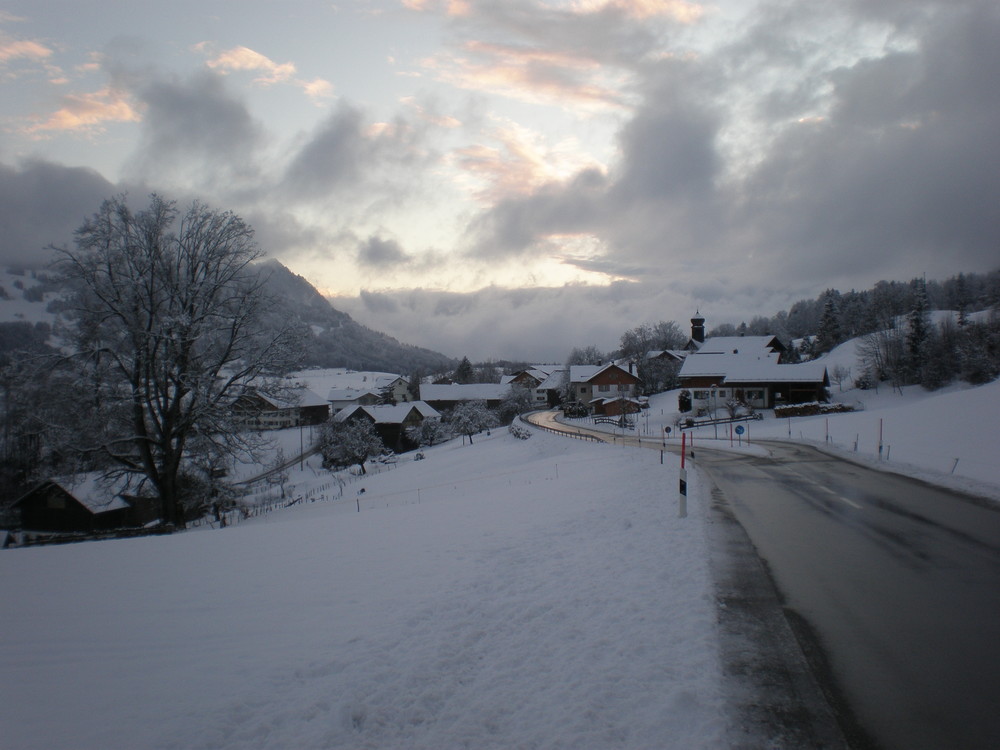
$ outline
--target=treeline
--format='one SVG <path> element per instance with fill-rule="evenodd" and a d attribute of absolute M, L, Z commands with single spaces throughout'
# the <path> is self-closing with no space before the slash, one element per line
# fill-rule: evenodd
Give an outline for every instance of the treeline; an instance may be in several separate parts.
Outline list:
<path fill-rule="evenodd" d="M 770 317 L 760 316 L 738 324 L 724 323 L 708 331 L 709 336 L 750 335 L 774 335 L 785 342 L 817 336 L 821 338 L 819 350 L 805 349 L 805 356 L 821 354 L 846 340 L 876 331 L 890 320 L 910 313 L 914 305 L 914 294 L 917 284 L 923 284 L 928 310 L 952 310 L 963 316 L 1000 307 L 1000 269 L 986 274 L 959 274 L 944 281 L 926 281 L 917 278 L 909 282 L 879 281 L 869 290 L 843 292 L 830 288 L 814 299 L 800 300 L 789 308 Z"/>
<path fill-rule="evenodd" d="M 957 379 L 978 385 L 1000 376 L 1000 269 L 986 274 L 959 274 L 943 281 L 879 281 L 869 290 L 845 292 L 830 288 L 814 299 L 801 300 L 772 316 L 758 316 L 738 324 L 726 322 L 709 329 L 707 336 L 776 336 L 790 347 L 784 361 L 791 362 L 813 359 L 854 338 L 862 338 L 858 353 L 862 372 L 852 374 L 856 385 L 867 389 L 885 381 L 897 386 L 919 384 L 933 390 Z M 593 346 L 572 349 L 566 364 L 597 364 L 619 358 L 629 358 L 636 362 L 648 393 L 675 387 L 678 365 L 667 360 L 646 358 L 647 352 L 680 348 L 688 341 L 688 333 L 673 321 L 644 324 L 623 332 L 617 351 L 603 352 Z M 933 322 L 933 310 L 954 311 L 954 315 Z"/>

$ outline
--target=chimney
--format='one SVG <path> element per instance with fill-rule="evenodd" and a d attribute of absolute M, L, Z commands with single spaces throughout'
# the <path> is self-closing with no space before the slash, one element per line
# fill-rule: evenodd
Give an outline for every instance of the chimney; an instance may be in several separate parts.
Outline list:
<path fill-rule="evenodd" d="M 698 343 L 704 343 L 705 337 L 705 330 L 704 326 L 705 320 L 696 310 L 696 316 L 691 319 L 691 338 Z"/>

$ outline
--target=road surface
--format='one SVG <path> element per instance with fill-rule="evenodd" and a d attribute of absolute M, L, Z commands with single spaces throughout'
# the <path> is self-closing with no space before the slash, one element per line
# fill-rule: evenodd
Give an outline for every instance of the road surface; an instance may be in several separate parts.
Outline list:
<path fill-rule="evenodd" d="M 787 612 L 814 666 L 856 723 L 846 728 L 856 745 L 891 750 L 1000 749 L 1000 514 L 996 506 L 894 474 L 871 470 L 830 456 L 810 447 L 757 441 L 771 452 L 768 457 L 696 449 L 694 462 L 721 493 L 767 565 L 785 601 Z"/>

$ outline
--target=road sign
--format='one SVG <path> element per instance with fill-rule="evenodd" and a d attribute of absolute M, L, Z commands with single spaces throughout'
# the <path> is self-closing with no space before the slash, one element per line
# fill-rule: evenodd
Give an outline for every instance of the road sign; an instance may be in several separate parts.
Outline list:
<path fill-rule="evenodd" d="M 745 431 L 745 427 L 742 425 L 738 425 L 735 427 L 735 431 L 737 435 L 742 435 Z"/>

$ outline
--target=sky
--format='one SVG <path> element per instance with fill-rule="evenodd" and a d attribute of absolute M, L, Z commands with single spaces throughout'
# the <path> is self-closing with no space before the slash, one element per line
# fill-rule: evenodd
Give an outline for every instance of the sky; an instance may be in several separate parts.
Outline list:
<path fill-rule="evenodd" d="M 615 348 L 622 332 L 642 323 L 688 319 L 698 309 L 711 326 L 775 313 L 828 288 L 863 289 L 880 279 L 941 278 L 1000 267 L 1000 5 L 984 0 L 845 0 L 837 3 L 737 0 L 702 3 L 685 0 L 239 0 L 129 0 L 12 0 L 0 6 L 0 265 L 38 268 L 105 199 L 124 192 L 137 208 L 155 191 L 185 205 L 196 199 L 239 214 L 254 226 L 262 250 L 311 282 L 359 322 L 408 342 L 460 357 L 562 361 L 572 347 Z"/>

